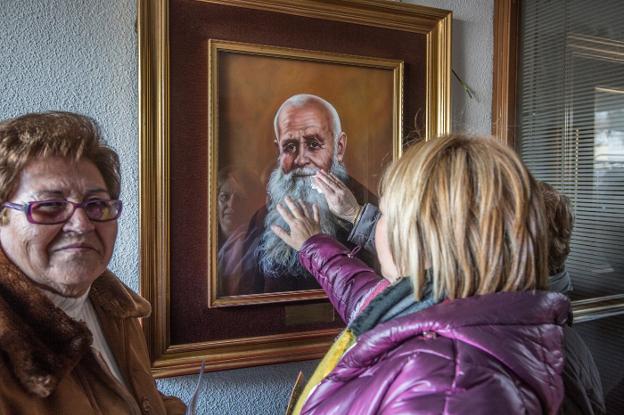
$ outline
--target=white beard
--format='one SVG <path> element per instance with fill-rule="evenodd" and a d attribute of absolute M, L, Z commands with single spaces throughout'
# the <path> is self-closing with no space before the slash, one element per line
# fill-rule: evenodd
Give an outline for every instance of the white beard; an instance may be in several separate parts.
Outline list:
<path fill-rule="evenodd" d="M 290 196 L 293 200 L 298 200 L 310 204 L 316 204 L 319 210 L 321 233 L 335 236 L 339 227 L 344 227 L 344 222 L 330 212 L 324 196 L 312 188 L 312 180 L 317 168 L 302 168 L 294 169 L 287 174 L 283 172 L 282 168 L 278 165 L 271 174 L 267 189 L 269 197 L 265 226 L 258 249 L 259 265 L 265 276 L 276 278 L 282 276 L 304 276 L 306 272 L 299 262 L 297 252 L 272 232 L 271 225 L 277 225 L 289 232 L 288 226 L 276 209 L 276 205 L 282 202 L 286 196 Z M 330 172 L 345 183 L 348 177 L 345 166 L 340 161 L 334 161 Z"/>

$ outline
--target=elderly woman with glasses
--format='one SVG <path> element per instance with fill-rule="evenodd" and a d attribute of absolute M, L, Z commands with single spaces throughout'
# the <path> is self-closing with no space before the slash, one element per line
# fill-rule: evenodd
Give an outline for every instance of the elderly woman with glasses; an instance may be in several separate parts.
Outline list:
<path fill-rule="evenodd" d="M 117 219 L 121 213 L 119 160 L 117 154 L 103 143 L 96 122 L 86 117 L 71 113 L 54 112 L 28 115 L 0 122 L 0 380 L 0 414 L 97 414 L 184 413 L 184 404 L 177 399 L 162 396 L 156 388 L 139 319 L 150 314 L 150 305 L 107 270 L 117 235 Z"/>

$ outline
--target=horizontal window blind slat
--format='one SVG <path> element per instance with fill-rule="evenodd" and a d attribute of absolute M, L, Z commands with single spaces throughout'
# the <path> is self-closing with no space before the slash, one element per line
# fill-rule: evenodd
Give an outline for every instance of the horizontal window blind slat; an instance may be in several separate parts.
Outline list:
<path fill-rule="evenodd" d="M 620 273 L 624 272 L 624 264 L 616 258 L 613 254 L 609 255 L 605 254 L 599 256 L 597 252 L 576 252 L 569 255 L 566 265 L 580 267 L 584 267 L 596 270 L 599 270 L 604 273 L 611 272 Z"/>
<path fill-rule="evenodd" d="M 622 277 L 622 272 L 621 270 L 624 264 L 614 264 L 609 261 L 597 262 L 587 262 L 583 260 L 571 255 L 566 262 L 566 267 L 569 271 L 575 269 L 581 269 L 586 270 L 581 274 L 588 274 L 590 273 L 598 275 L 617 275 Z M 583 275 L 586 277 L 589 275 Z M 624 281 L 620 282 L 624 284 Z"/>
<path fill-rule="evenodd" d="M 603 234 L 611 234 L 618 235 L 620 239 L 624 241 L 624 237 L 622 237 L 622 231 L 624 231 L 624 227 L 621 223 L 615 222 L 611 222 L 603 220 L 583 221 L 584 217 L 576 220 L 574 231 L 575 235 L 580 235 L 581 233 L 592 234 L 598 233 Z"/>
<path fill-rule="evenodd" d="M 578 243 L 574 246 L 583 246 L 586 248 L 590 248 L 596 245 L 596 244 L 605 243 L 605 244 L 611 252 L 621 252 L 622 248 L 624 248 L 624 242 L 620 236 L 616 235 L 607 235 L 603 233 L 599 234 L 589 234 L 578 232 L 573 235 L 578 239 L 582 238 L 585 243 Z M 601 253 L 603 250 L 601 247 Z"/>

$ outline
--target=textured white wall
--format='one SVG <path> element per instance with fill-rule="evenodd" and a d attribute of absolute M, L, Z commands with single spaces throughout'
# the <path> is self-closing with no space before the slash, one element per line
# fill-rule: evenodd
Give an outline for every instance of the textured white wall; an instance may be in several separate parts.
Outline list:
<path fill-rule="evenodd" d="M 120 153 L 123 179 L 121 196 L 125 204 L 112 269 L 133 289 L 138 290 L 138 165 L 137 39 L 135 31 L 136 8 L 134 0 L 0 0 L 0 119 L 35 111 L 58 110 L 81 112 L 98 120 L 108 141 Z M 453 68 L 476 93 L 476 99 L 468 99 L 457 81 L 453 79 L 453 130 L 480 133 L 489 133 L 491 118 L 492 53 L 492 20 L 493 0 L 418 0 L 411 2 L 452 10 L 454 14 L 453 27 Z M 315 361 L 211 373 L 207 374 L 199 403 L 200 414 L 282 414 L 292 381 L 298 368 L 308 372 L 314 368 Z M 159 387 L 166 393 L 177 395 L 187 401 L 194 388 L 197 376 L 186 376 L 158 381 Z"/>
<path fill-rule="evenodd" d="M 469 98 L 456 78 L 452 76 L 452 129 L 456 132 L 466 132 L 476 134 L 491 134 L 491 120 L 493 52 L 493 0 L 409 0 L 403 2 L 435 7 L 453 11 L 452 32 L 452 67 L 459 76 L 470 88 L 474 93 L 474 99 Z"/>
<path fill-rule="evenodd" d="M 124 211 L 120 221 L 120 234 L 111 268 L 133 289 L 138 290 L 138 204 L 137 69 L 136 36 L 134 32 L 135 5 L 133 0 L 98 1 L 50 0 L 0 0 L 0 120 L 28 112 L 60 110 L 84 113 L 99 121 L 106 139 L 120 153 L 122 169 L 122 198 L 124 202 Z"/>

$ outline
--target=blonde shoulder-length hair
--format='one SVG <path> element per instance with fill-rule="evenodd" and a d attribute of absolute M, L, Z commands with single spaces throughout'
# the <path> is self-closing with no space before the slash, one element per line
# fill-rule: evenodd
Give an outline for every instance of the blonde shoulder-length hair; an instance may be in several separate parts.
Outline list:
<path fill-rule="evenodd" d="M 390 250 L 399 272 L 412 278 L 416 297 L 420 299 L 426 278 L 432 278 L 434 297 L 454 299 L 503 291 L 521 291 L 545 288 L 547 276 L 547 229 L 544 218 L 542 197 L 535 180 L 513 150 L 492 138 L 451 135 L 415 143 L 386 171 L 381 184 L 381 210 L 386 219 Z M 430 265 L 431 269 L 427 276 L 426 270 Z"/>

